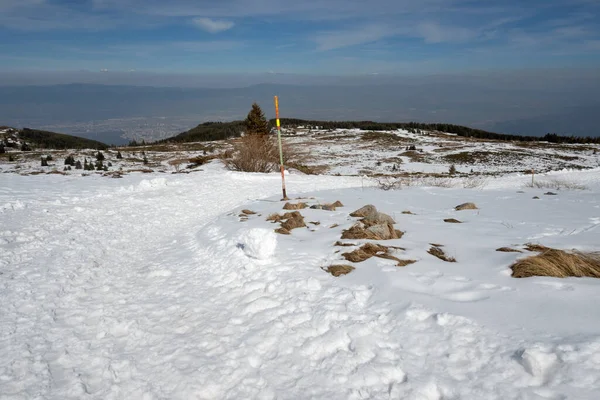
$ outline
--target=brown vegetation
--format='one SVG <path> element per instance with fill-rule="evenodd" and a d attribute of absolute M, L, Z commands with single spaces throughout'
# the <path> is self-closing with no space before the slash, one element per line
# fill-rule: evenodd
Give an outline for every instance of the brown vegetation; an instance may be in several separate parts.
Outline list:
<path fill-rule="evenodd" d="M 297 211 L 289 212 L 283 215 L 275 214 L 271 214 L 268 218 L 267 216 L 267 221 L 280 222 L 281 227 L 274 231 L 281 234 L 290 234 L 293 229 L 301 227 L 306 227 L 303 216 Z"/>
<path fill-rule="evenodd" d="M 456 259 L 452 257 L 447 256 L 443 250 L 440 247 L 436 246 L 432 246 L 428 251 L 428 253 L 444 261 L 449 262 L 456 262 Z"/>
<path fill-rule="evenodd" d="M 355 267 L 348 265 L 332 265 L 324 269 L 325 271 L 329 273 L 335 277 L 338 277 L 342 275 L 345 275 L 351 272 L 355 269 Z"/>
<path fill-rule="evenodd" d="M 379 258 L 392 260 L 397 262 L 397 266 L 405 266 L 413 263 L 417 261 L 411 260 L 402 260 L 390 254 L 390 249 L 398 249 L 394 247 L 389 247 L 377 244 L 368 243 L 351 252 L 341 254 L 347 261 L 356 262 L 362 262 L 372 257 L 377 257 Z"/>
<path fill-rule="evenodd" d="M 301 203 L 292 203 L 286 202 L 283 208 L 285 210 L 298 210 L 303 209 L 307 207 L 307 204 L 305 203 L 299 202 Z"/>
<path fill-rule="evenodd" d="M 519 250 L 508 247 L 501 247 L 495 250 L 498 252 L 512 252 L 523 253 Z"/>
<path fill-rule="evenodd" d="M 539 254 L 519 260 L 511 266 L 512 272 L 512 276 L 516 278 L 522 278 L 536 276 L 545 276 L 562 278 L 569 277 L 587 277 L 600 278 L 600 253 L 569 252 L 561 250 L 547 248 Z"/>
<path fill-rule="evenodd" d="M 458 220 L 453 218 L 448 218 L 450 219 L 444 219 L 444 222 L 449 223 L 462 223 L 462 222 Z"/>

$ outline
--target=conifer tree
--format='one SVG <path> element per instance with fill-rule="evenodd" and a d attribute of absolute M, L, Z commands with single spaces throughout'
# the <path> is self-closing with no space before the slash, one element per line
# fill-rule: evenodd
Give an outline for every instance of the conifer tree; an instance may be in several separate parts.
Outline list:
<path fill-rule="evenodd" d="M 251 135 L 266 135 L 270 133 L 269 123 L 268 123 L 262 110 L 259 105 L 255 102 L 253 103 L 250 111 L 247 116 L 246 120 L 244 121 L 246 129 L 246 134 Z"/>
<path fill-rule="evenodd" d="M 122 159 L 122 155 L 121 155 L 120 151 L 118 151 L 116 157 L 118 159 Z"/>

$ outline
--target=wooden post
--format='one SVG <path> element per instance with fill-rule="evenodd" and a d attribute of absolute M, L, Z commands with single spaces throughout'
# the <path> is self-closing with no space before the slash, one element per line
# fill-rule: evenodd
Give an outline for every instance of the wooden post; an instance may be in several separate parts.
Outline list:
<path fill-rule="evenodd" d="M 280 169 L 282 181 L 282 186 L 283 200 L 288 200 L 286 193 L 285 179 L 284 174 L 284 168 L 282 148 L 281 137 L 281 132 L 279 115 L 279 111 L 278 96 L 274 96 L 275 109 L 276 113 L 276 123 L 277 127 L 278 143 L 280 159 Z"/>

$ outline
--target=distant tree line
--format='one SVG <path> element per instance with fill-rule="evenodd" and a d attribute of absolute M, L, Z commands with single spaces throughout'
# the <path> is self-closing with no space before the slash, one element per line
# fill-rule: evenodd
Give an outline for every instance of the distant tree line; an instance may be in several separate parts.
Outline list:
<path fill-rule="evenodd" d="M 589 137 L 561 136 L 554 133 L 549 133 L 542 137 L 505 134 L 496 133 L 453 124 L 408 122 L 406 123 L 382 123 L 370 121 L 321 121 L 284 118 L 280 120 L 283 127 L 312 126 L 317 126 L 323 129 L 350 129 L 373 130 L 390 130 L 403 129 L 411 131 L 438 131 L 455 134 L 459 136 L 466 137 L 507 141 L 546 141 L 554 143 L 600 143 L 600 137 Z"/>
<path fill-rule="evenodd" d="M 246 130 L 244 121 L 235 121 L 231 122 L 206 122 L 176 136 L 156 142 L 159 143 L 197 142 L 206 141 L 223 140 L 234 137 L 239 137 Z"/>
<path fill-rule="evenodd" d="M 91 148 L 100 150 L 104 150 L 108 147 L 106 144 L 93 140 L 70 135 L 63 134 L 39 130 L 27 128 L 19 129 L 19 137 L 21 141 L 25 141 L 32 144 L 36 147 L 50 149 L 80 149 Z"/>

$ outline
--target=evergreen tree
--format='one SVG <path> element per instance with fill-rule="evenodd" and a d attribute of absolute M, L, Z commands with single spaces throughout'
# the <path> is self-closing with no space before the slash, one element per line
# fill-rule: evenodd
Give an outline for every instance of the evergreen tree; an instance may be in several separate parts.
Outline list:
<path fill-rule="evenodd" d="M 82 165 L 80 161 L 78 159 L 75 164 L 75 169 L 82 169 Z"/>
<path fill-rule="evenodd" d="M 149 164 L 148 163 L 148 160 L 146 156 L 144 154 L 143 163 L 145 165 Z"/>
<path fill-rule="evenodd" d="M 96 155 L 96 160 L 100 162 L 102 162 L 104 159 L 105 158 L 102 152 L 98 151 Z"/>
<path fill-rule="evenodd" d="M 42 167 L 47 166 L 48 166 L 48 164 L 47 160 L 43 157 L 41 157 L 41 165 Z"/>
<path fill-rule="evenodd" d="M 21 151 L 25 152 L 26 151 L 31 151 L 31 150 L 30 146 L 26 143 L 24 142 L 21 146 Z"/>
<path fill-rule="evenodd" d="M 248 114 L 246 119 L 244 122 L 246 129 L 246 134 L 251 135 L 266 135 L 270 133 L 269 123 L 266 119 L 264 114 L 260 107 L 257 103 L 253 103 L 252 108 Z"/>
<path fill-rule="evenodd" d="M 118 151 L 116 157 L 118 159 L 122 159 L 122 155 L 121 155 L 120 151 Z"/>
<path fill-rule="evenodd" d="M 3 143 L 0 143 L 0 154 L 4 154 L 6 151 Z"/>

